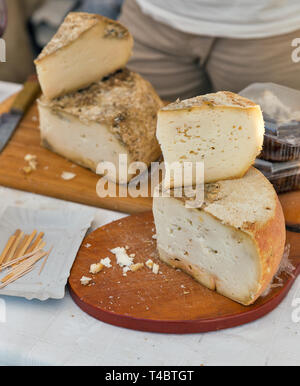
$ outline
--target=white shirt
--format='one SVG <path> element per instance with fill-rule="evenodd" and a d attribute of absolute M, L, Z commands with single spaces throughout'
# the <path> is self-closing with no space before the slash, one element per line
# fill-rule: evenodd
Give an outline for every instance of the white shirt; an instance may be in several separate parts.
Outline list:
<path fill-rule="evenodd" d="M 193 34 L 219 37 L 238 38 L 261 38 L 285 34 L 294 31 L 299 30 L 299 38 L 300 36 L 300 0 L 136 0 L 145 13 L 150 15 L 155 19 L 182 31 Z"/>

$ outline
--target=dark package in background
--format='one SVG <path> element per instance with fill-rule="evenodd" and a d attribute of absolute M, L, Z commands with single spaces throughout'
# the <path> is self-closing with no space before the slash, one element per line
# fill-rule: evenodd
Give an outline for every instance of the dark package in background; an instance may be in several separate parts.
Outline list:
<path fill-rule="evenodd" d="M 286 87 L 271 83 L 255 83 L 243 90 L 240 94 L 252 100 L 261 106 L 263 112 L 265 123 L 265 133 L 264 146 L 260 158 L 267 160 L 281 162 L 296 160 L 300 160 L 300 91 Z"/>
<path fill-rule="evenodd" d="M 260 159 L 257 159 L 255 163 L 255 167 L 261 171 L 269 180 L 273 185 L 277 193 L 282 193 L 287 192 L 292 190 L 296 190 L 300 189 L 300 160 L 295 161 L 283 162 L 272 162 Z"/>

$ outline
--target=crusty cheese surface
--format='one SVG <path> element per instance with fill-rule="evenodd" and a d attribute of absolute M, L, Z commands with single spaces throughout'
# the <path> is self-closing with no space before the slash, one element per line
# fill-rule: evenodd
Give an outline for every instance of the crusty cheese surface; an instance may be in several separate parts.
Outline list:
<path fill-rule="evenodd" d="M 118 167 L 118 154 L 127 154 L 129 162 L 139 161 L 144 162 L 148 165 L 160 157 L 160 149 L 155 135 L 157 111 L 162 107 L 162 102 L 150 84 L 137 74 L 124 70 L 102 81 L 92 84 L 89 88 L 51 100 L 42 96 L 38 103 L 40 118 L 40 128 L 43 145 L 63 156 L 95 171 L 99 162 L 106 161 L 112 162 Z"/>
<path fill-rule="evenodd" d="M 178 101 L 167 106 L 160 110 L 158 116 L 157 137 L 161 146 L 167 170 L 170 165 L 175 162 L 204 162 L 204 178 L 207 183 L 216 181 L 242 177 L 253 163 L 262 148 L 264 133 L 264 122 L 260 107 L 249 100 L 229 92 L 219 92 L 214 94 L 209 94 L 183 101 Z M 177 187 L 176 181 L 171 179 L 170 184 L 166 181 L 166 187 Z M 197 181 L 195 176 L 193 183 L 201 183 L 204 181 Z"/>
<path fill-rule="evenodd" d="M 243 178 L 207 184 L 205 188 L 205 202 L 201 209 L 187 209 L 184 204 L 185 199 L 159 197 L 154 199 L 153 210 L 156 227 L 158 247 L 161 259 L 172 266 L 183 269 L 201 283 L 211 289 L 244 305 L 252 304 L 268 286 L 277 270 L 283 254 L 285 242 L 285 223 L 281 207 L 273 187 L 265 177 L 252 167 Z"/>
<path fill-rule="evenodd" d="M 116 21 L 111 20 L 99 15 L 77 12 L 73 12 L 67 15 L 67 16 L 57 32 L 35 61 L 38 75 L 42 90 L 45 96 L 50 99 L 69 92 L 74 91 L 87 86 L 93 82 L 97 81 L 121 68 L 125 67 L 131 55 L 133 43 L 132 37 L 126 28 Z"/>

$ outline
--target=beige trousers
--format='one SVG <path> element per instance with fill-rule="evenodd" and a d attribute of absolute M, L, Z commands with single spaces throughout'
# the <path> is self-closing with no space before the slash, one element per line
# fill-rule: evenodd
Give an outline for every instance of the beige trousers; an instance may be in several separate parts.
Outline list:
<path fill-rule="evenodd" d="M 0 80 L 23 83 L 26 79 L 26 78 L 34 72 L 33 57 L 32 49 L 27 30 L 27 20 L 35 9 L 43 3 L 43 0 L 8 0 L 6 1 L 8 12 L 8 24 L 5 33 L 3 37 L 6 43 L 6 63 L 0 63 Z"/>
<path fill-rule="evenodd" d="M 295 32 L 270 38 L 254 39 L 242 39 L 214 38 L 207 36 L 201 36 L 185 33 L 157 21 L 142 12 L 135 0 L 126 0 L 121 14 L 120 21 L 129 28 L 135 40 L 134 52 L 128 66 L 132 70 L 138 72 L 152 83 L 162 98 L 170 101 L 179 98 L 187 98 L 211 91 L 224 90 L 239 92 L 248 85 L 255 82 L 272 82 L 295 88 L 300 89 L 300 63 L 294 63 L 291 56 L 294 49 L 291 44 L 294 38 L 300 38 L 300 29 Z"/>

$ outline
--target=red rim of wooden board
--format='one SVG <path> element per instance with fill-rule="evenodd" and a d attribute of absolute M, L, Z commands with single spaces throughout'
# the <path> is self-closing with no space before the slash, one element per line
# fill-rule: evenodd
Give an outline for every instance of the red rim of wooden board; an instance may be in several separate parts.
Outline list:
<path fill-rule="evenodd" d="M 185 320 L 171 321 L 152 320 L 148 319 L 129 317 L 131 316 L 121 315 L 94 307 L 82 301 L 69 286 L 70 295 L 76 304 L 85 312 L 91 316 L 105 323 L 124 328 L 140 331 L 157 333 L 180 334 L 200 333 L 209 332 L 240 326 L 256 320 L 268 314 L 278 306 L 288 293 L 295 279 L 291 278 L 290 282 L 285 286 L 285 290 L 280 292 L 277 296 L 257 310 L 253 310 L 241 314 L 224 317 L 189 321 Z"/>
<path fill-rule="evenodd" d="M 284 287 L 279 291 L 268 301 L 257 308 L 239 314 L 235 314 L 222 317 L 191 320 L 164 320 L 140 318 L 116 313 L 96 307 L 82 300 L 71 287 L 69 282 L 69 291 L 72 298 L 77 305 L 85 312 L 91 316 L 103 322 L 116 326 L 139 331 L 176 334 L 201 333 L 215 331 L 239 326 L 256 320 L 266 315 L 276 308 L 282 301 L 288 293 L 300 272 L 300 264 L 298 264 L 294 273 L 294 277 L 289 277 L 286 281 Z M 127 217 L 140 217 L 150 212 Z M 118 223 L 121 220 L 117 220 L 110 224 Z"/>

